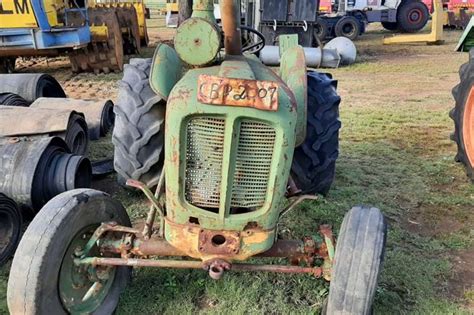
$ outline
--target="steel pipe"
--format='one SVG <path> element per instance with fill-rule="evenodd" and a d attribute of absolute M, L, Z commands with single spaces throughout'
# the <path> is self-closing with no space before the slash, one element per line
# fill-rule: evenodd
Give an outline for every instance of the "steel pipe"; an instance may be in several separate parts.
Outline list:
<path fill-rule="evenodd" d="M 113 109 L 114 103 L 110 100 L 81 100 L 66 98 L 63 99 L 59 98 L 39 98 L 31 104 L 30 108 L 57 109 L 75 111 L 79 113 L 83 113 L 89 130 L 89 138 L 92 140 L 96 140 L 106 135 L 110 131 L 114 124 L 115 116 Z"/>
<path fill-rule="evenodd" d="M 58 136 L 65 140 L 72 153 L 79 155 L 86 155 L 88 150 L 89 138 L 89 131 L 83 114 L 68 110 L 34 108 L 10 106 L 0 106 L 0 138 L 11 137 L 43 137 Z M 27 119 L 19 120 L 19 117 L 27 117 Z"/>
<path fill-rule="evenodd" d="M 17 73 L 13 74 L 0 74 L 0 93 L 14 93 L 19 95 L 31 103 L 40 97 L 58 97 L 62 98 L 66 97 L 65 92 L 55 78 L 47 74 L 25 73 Z"/>
<path fill-rule="evenodd" d="M 0 191 L 12 198 L 17 202 L 31 208 L 36 212 L 48 201 L 62 192 L 78 188 L 89 188 L 91 183 L 91 164 L 87 158 L 71 154 L 65 142 L 56 136 L 48 138 L 39 138 L 33 141 L 29 139 L 4 139 L 0 145 Z"/>
<path fill-rule="evenodd" d="M 4 194 L 0 193 L 0 266 L 2 266 L 13 254 L 20 240 L 21 233 L 22 229 L 22 217 L 21 212 L 17 204 L 11 199 Z"/>
<path fill-rule="evenodd" d="M 74 260 L 76 264 L 89 265 L 95 266 L 99 265 L 110 266 L 150 267 L 185 269 L 202 269 L 207 270 L 209 266 L 200 261 L 178 260 L 163 260 L 141 259 L 104 258 L 98 257 L 87 257 L 89 258 L 78 259 Z M 249 264 L 242 264 L 238 263 L 236 264 L 231 264 L 229 270 L 236 271 L 256 271 L 282 273 L 303 273 L 312 274 L 318 277 L 322 275 L 322 271 L 321 267 L 305 267 L 286 265 L 271 265 Z"/>

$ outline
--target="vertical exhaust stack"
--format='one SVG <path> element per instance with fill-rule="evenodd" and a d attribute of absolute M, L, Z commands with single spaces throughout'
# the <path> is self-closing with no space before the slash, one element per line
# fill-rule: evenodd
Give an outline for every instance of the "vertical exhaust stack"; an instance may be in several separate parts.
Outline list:
<path fill-rule="evenodd" d="M 221 10 L 221 15 L 222 25 L 224 33 L 224 43 L 226 55 L 242 55 L 242 44 L 240 26 L 241 17 L 240 6 L 240 0 L 220 0 Z"/>

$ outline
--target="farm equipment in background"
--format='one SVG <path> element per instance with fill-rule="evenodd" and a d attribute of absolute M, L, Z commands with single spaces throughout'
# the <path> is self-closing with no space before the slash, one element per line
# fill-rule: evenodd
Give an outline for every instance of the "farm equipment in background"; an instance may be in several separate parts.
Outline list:
<path fill-rule="evenodd" d="M 377 208 L 357 207 L 349 211 L 343 222 L 336 246 L 330 226 L 314 227 L 312 235 L 301 240 L 281 240 L 277 237 L 279 219 L 302 201 L 316 199 L 315 192 L 327 193 L 334 178 L 335 161 L 338 155 L 338 107 L 340 99 L 336 92 L 336 82 L 327 75 L 306 70 L 303 50 L 295 35 L 281 36 L 282 63 L 278 74 L 244 51 L 254 51 L 252 46 L 241 46 L 239 1 L 221 0 L 223 36 L 213 16 L 212 1 L 194 1 L 193 16 L 178 27 L 173 48 L 163 44 L 157 47 L 152 65 L 149 60 L 137 61 L 125 68 L 122 102 L 129 102 L 128 107 L 120 104 L 116 107 L 117 121 L 114 137 L 117 150 L 124 150 L 141 159 L 163 158 L 164 167 L 158 171 L 157 181 L 149 185 L 129 178 L 127 184 L 142 191 L 152 205 L 143 229 L 133 228 L 127 213 L 120 203 L 99 191 L 85 189 L 66 192 L 50 201 L 28 227 L 14 257 L 8 285 L 8 306 L 12 314 L 25 313 L 55 314 L 72 313 L 113 313 L 119 301 L 119 296 L 129 281 L 131 266 L 142 267 L 204 269 L 212 279 L 220 279 L 227 271 L 251 271 L 307 274 L 331 280 L 326 313 L 369 314 L 383 258 L 386 230 L 384 216 Z M 288 258 L 289 264 L 245 263 L 250 257 Z M 156 139 L 155 146 L 147 146 L 152 137 Z M 156 185 L 155 194 L 149 189 Z M 220 53 L 224 44 L 225 56 Z"/>
<path fill-rule="evenodd" d="M 364 27 L 358 30 L 356 21 L 362 21 L 366 24 L 376 22 L 381 22 L 384 28 L 393 31 L 399 31 L 405 33 L 412 33 L 420 31 L 426 24 L 430 16 L 429 9 L 426 4 L 418 0 L 371 0 L 367 1 L 355 0 L 321 0 L 320 7 L 320 15 L 317 27 L 320 33 L 320 37 L 333 35 L 340 36 L 344 36 L 343 33 L 352 34 L 359 32 L 364 32 Z"/>
<path fill-rule="evenodd" d="M 469 58 L 468 62 L 462 65 L 459 71 L 460 83 L 454 87 L 452 92 L 455 100 L 455 106 L 450 112 L 450 117 L 454 120 L 455 130 L 451 138 L 457 145 L 457 152 L 455 160 L 461 163 L 465 166 L 468 177 L 474 182 L 474 18 L 471 18 L 469 23 L 457 45 L 456 50 L 465 52 L 469 52 Z"/>
<path fill-rule="evenodd" d="M 145 20 L 145 9 L 142 0 L 126 2 L 105 1 L 107 2 L 50 0 L 3 0 L 0 12 L 0 72 L 13 72 L 16 57 L 55 56 L 68 55 L 74 72 L 87 71 L 101 72 L 118 71 L 123 69 L 124 55 L 139 53 L 141 45 L 146 45 L 148 41 Z"/>
<path fill-rule="evenodd" d="M 447 27 L 451 27 L 455 28 L 464 29 L 468 24 L 470 19 L 474 12 L 474 0 L 443 0 L 443 25 Z M 432 0 L 423 0 L 431 12 L 433 12 L 433 4 Z"/>

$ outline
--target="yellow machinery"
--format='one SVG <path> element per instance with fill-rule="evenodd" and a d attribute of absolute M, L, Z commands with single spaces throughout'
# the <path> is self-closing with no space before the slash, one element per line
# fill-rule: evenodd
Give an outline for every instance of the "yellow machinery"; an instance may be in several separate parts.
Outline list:
<path fill-rule="evenodd" d="M 398 35 L 384 38 L 383 43 L 386 44 L 393 44 L 414 43 L 425 42 L 428 44 L 443 44 L 443 25 L 444 21 L 443 17 L 444 13 L 443 10 L 443 6 L 441 0 L 434 0 L 434 11 L 432 15 L 431 32 L 427 34 L 403 35 Z"/>
<path fill-rule="evenodd" d="M 166 26 L 169 27 L 176 27 L 178 26 L 178 22 L 179 8 L 178 0 L 167 0 L 166 7 Z"/>
<path fill-rule="evenodd" d="M 15 58 L 25 56 L 49 56 L 68 55 L 71 61 L 72 68 L 74 72 L 85 71 L 101 72 L 118 71 L 123 70 L 124 55 L 139 53 L 141 46 L 146 45 L 148 41 L 145 18 L 145 7 L 142 0 L 132 0 L 123 2 L 94 0 L 1 0 L 0 4 L 0 72 L 12 72 L 14 68 Z"/>

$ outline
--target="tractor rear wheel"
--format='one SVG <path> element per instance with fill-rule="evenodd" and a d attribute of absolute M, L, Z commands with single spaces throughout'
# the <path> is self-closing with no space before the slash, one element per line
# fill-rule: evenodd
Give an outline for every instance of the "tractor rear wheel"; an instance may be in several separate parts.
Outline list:
<path fill-rule="evenodd" d="M 75 258 L 79 257 L 89 239 L 102 222 L 116 222 L 120 225 L 131 227 L 130 220 L 124 208 L 105 193 L 89 189 L 79 189 L 66 192 L 55 197 L 44 206 L 40 214 L 35 217 L 26 231 L 21 241 L 13 260 L 8 284 L 7 297 L 8 306 L 11 314 L 112 314 L 116 308 L 120 295 L 130 280 L 131 272 L 130 267 L 81 267 L 74 262 Z M 93 257 L 102 255 L 95 245 L 90 252 Z"/>
<path fill-rule="evenodd" d="M 336 89 L 337 81 L 333 80 L 326 74 L 315 72 L 308 72 L 308 79 L 307 135 L 304 143 L 295 149 L 292 167 L 291 171 L 291 175 L 297 186 L 305 194 L 312 193 L 327 194 L 333 182 L 335 174 L 335 167 L 339 152 L 339 131 L 341 127 L 341 123 L 339 119 L 339 108 L 340 98 L 337 93 Z"/>
<path fill-rule="evenodd" d="M 422 29 L 426 25 L 428 21 L 430 16 L 428 8 L 425 4 L 420 1 L 416 0 L 407 0 L 400 5 L 397 10 L 397 23 L 400 31 L 407 33 L 412 33 L 417 32 Z"/>
<path fill-rule="evenodd" d="M 391 31 L 395 31 L 398 30 L 399 26 L 397 22 L 381 22 L 382 25 L 384 29 Z"/>
<path fill-rule="evenodd" d="M 114 167 L 118 175 L 119 183 L 123 185 L 128 178 L 140 181 L 151 187 L 157 185 L 163 164 L 165 102 L 157 95 L 152 90 L 149 83 L 149 77 L 152 59 L 139 59 L 135 58 L 130 60 L 130 64 L 125 65 L 123 78 L 120 84 L 118 100 L 113 109 L 116 115 L 112 141 L 115 147 L 114 162 Z"/>
<path fill-rule="evenodd" d="M 452 91 L 455 101 L 455 106 L 450 112 L 450 116 L 454 121 L 455 127 L 455 131 L 451 138 L 457 143 L 458 151 L 456 157 L 456 161 L 460 162 L 465 165 L 467 174 L 471 180 L 474 180 L 474 94 L 474 49 L 471 49 L 469 62 L 461 66 L 459 73 L 460 78 L 460 82 Z"/>
<path fill-rule="evenodd" d="M 382 266 L 385 248 L 387 229 L 386 223 L 383 215 L 379 209 L 364 207 L 353 207 L 346 215 L 343 221 L 337 241 L 328 299 L 327 304 L 326 314 L 352 314 L 363 315 L 370 314 L 372 309 L 372 303 L 377 285 L 378 276 Z"/>

